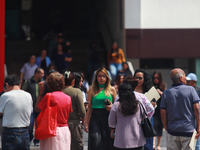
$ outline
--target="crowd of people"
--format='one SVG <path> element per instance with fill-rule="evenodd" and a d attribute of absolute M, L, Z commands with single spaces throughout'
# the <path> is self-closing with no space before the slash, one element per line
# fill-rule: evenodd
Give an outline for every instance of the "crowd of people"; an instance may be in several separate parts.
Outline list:
<path fill-rule="evenodd" d="M 118 47 L 116 42 L 113 43 L 111 49 L 108 54 L 108 63 L 109 69 L 102 67 L 96 68 L 93 75 L 91 87 L 87 83 L 82 72 L 72 72 L 68 69 L 67 62 L 72 61 L 69 47 L 70 43 L 63 41 L 62 36 L 58 35 L 51 44 L 58 49 L 55 51 L 51 47 L 48 51 L 52 56 L 48 57 L 46 49 L 41 51 L 41 56 L 36 57 L 32 55 L 29 62 L 24 64 L 22 68 L 20 78 L 16 75 L 9 75 L 5 77 L 4 91 L 1 92 L 0 103 L 0 112 L 2 124 L 2 149 L 29 150 L 31 141 L 42 150 L 60 150 L 64 149 L 71 150 L 84 150 L 83 137 L 84 131 L 88 133 L 88 150 L 95 150 L 160 150 L 163 127 L 167 132 L 167 139 L 166 144 L 168 150 L 181 150 L 179 149 L 190 150 L 189 145 L 194 129 L 197 131 L 196 138 L 200 136 L 199 101 L 200 87 L 196 85 L 197 78 L 195 74 L 191 73 L 186 77 L 185 73 L 182 69 L 178 68 L 173 69 L 170 74 L 173 84 L 171 88 L 167 89 L 167 85 L 163 80 L 161 72 L 157 70 L 152 75 L 152 80 L 147 72 L 143 69 L 137 69 L 133 75 L 129 69 L 128 65 L 125 61 L 123 50 Z M 39 114 L 47 109 L 48 106 L 57 108 L 57 120 L 56 136 L 51 136 L 42 140 L 38 140 L 34 135 L 34 128 L 37 129 L 37 118 Z M 141 114 L 145 111 L 157 134 L 155 138 L 145 138 L 142 129 L 142 121 Z M 150 90 L 153 85 L 161 97 L 157 101 L 148 99 L 144 94 Z M 197 140 L 196 150 L 200 149 L 200 141 Z M 139 109 L 141 104 L 145 109 Z M 95 49 L 95 44 L 91 46 Z M 157 137 L 157 143 L 155 142 Z"/>

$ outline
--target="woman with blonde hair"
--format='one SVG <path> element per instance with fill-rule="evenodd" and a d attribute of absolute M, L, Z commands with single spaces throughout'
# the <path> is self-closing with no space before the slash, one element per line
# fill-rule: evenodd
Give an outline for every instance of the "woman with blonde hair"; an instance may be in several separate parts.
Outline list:
<path fill-rule="evenodd" d="M 88 147 L 89 150 L 109 150 L 113 149 L 113 140 L 110 136 L 110 130 L 108 124 L 108 120 L 109 112 L 111 108 L 116 96 L 117 96 L 115 89 L 110 84 L 110 78 L 106 69 L 102 67 L 97 70 L 91 87 L 89 90 L 87 101 L 89 101 L 89 104 L 87 113 L 85 119 L 85 132 L 89 132 Z"/>

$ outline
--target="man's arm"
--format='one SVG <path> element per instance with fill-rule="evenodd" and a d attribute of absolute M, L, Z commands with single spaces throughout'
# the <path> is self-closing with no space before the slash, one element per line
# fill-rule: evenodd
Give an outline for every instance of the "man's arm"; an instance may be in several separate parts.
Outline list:
<path fill-rule="evenodd" d="M 200 134 L 200 125 L 199 112 L 199 103 L 195 103 L 194 105 L 193 103 L 193 107 L 196 120 L 197 124 L 197 129 L 196 127 L 197 135 L 195 137 L 197 140 L 199 138 Z"/>
<path fill-rule="evenodd" d="M 85 107 L 84 106 L 83 97 L 80 89 L 78 90 L 77 91 L 77 104 L 78 112 L 81 118 L 83 119 L 85 117 L 86 113 Z"/>
<path fill-rule="evenodd" d="M 20 77 L 20 84 L 22 85 L 24 73 L 21 72 Z"/>
<path fill-rule="evenodd" d="M 161 119 L 164 127 L 167 132 L 167 123 L 166 114 L 166 110 L 164 109 L 160 109 Z"/>

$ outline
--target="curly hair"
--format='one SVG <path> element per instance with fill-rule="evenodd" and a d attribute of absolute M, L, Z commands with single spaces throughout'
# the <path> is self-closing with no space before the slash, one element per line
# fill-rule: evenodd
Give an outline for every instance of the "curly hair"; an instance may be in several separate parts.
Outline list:
<path fill-rule="evenodd" d="M 132 86 L 130 84 L 126 83 L 122 83 L 119 87 L 119 99 L 118 101 L 120 102 L 119 109 L 124 116 L 132 115 L 136 113 L 138 109 L 138 101 L 137 101 L 135 96 L 133 92 Z"/>
<path fill-rule="evenodd" d="M 128 76 L 124 79 L 123 83 L 129 83 L 133 89 L 134 91 L 136 87 L 137 87 L 138 83 L 139 80 L 134 77 L 130 75 Z"/>
<path fill-rule="evenodd" d="M 149 90 L 152 86 L 151 80 L 150 80 L 149 76 L 145 70 L 140 68 L 141 69 L 137 69 L 134 74 L 134 78 L 135 77 L 136 73 L 140 72 L 143 73 L 144 80 L 143 87 L 143 93 L 145 93 L 149 91 Z"/>
<path fill-rule="evenodd" d="M 64 80 L 64 76 L 61 74 L 57 72 L 53 72 L 55 73 L 51 73 L 48 78 L 47 80 L 47 84 L 49 87 L 51 91 L 62 91 L 64 87 L 64 83 L 65 85 Z"/>

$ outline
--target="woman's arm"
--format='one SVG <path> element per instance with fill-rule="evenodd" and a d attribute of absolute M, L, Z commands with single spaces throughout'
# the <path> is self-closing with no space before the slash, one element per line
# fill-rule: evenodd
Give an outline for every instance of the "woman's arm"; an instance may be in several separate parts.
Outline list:
<path fill-rule="evenodd" d="M 88 134 L 89 130 L 89 124 L 90 118 L 92 111 L 92 102 L 93 90 L 91 86 L 88 93 L 87 101 L 89 101 L 88 107 L 87 111 L 86 116 L 84 119 L 85 125 L 85 129 L 84 127 L 85 132 L 87 132 Z"/>
<path fill-rule="evenodd" d="M 116 110 L 116 106 L 115 108 L 116 102 L 111 109 L 110 112 L 108 119 L 109 125 L 110 128 L 111 126 L 111 133 L 110 134 L 111 138 L 114 138 L 113 133 L 114 131 L 115 133 L 115 126 L 117 121 Z"/>
<path fill-rule="evenodd" d="M 112 95 L 113 103 L 110 103 L 110 105 L 105 105 L 107 111 L 110 111 L 114 102 L 117 95 L 116 91 L 114 87 L 111 87 L 111 93 L 110 94 Z"/>
<path fill-rule="evenodd" d="M 122 61 L 122 62 L 126 62 L 126 61 L 123 50 L 122 49 L 118 49 L 120 50 L 119 54 L 120 52 L 122 59 L 121 57 Z"/>
<path fill-rule="evenodd" d="M 36 102 L 35 106 L 35 110 L 36 112 L 40 112 L 41 111 L 39 107 L 38 106 L 38 105 L 42 99 L 43 97 L 42 96 L 44 92 L 45 86 L 44 80 L 43 82 L 42 80 L 39 84 L 40 93 Z"/>
<path fill-rule="evenodd" d="M 164 92 L 159 89 L 156 89 L 160 95 L 161 97 L 163 93 Z M 167 88 L 167 86 L 164 82 L 163 87 L 163 89 L 166 90 Z"/>
<path fill-rule="evenodd" d="M 148 116 L 148 118 L 151 118 L 153 116 L 154 112 L 154 110 L 155 110 L 153 106 L 144 94 L 141 96 L 140 102 L 141 101 L 142 102 L 146 109 L 146 112 Z"/>

